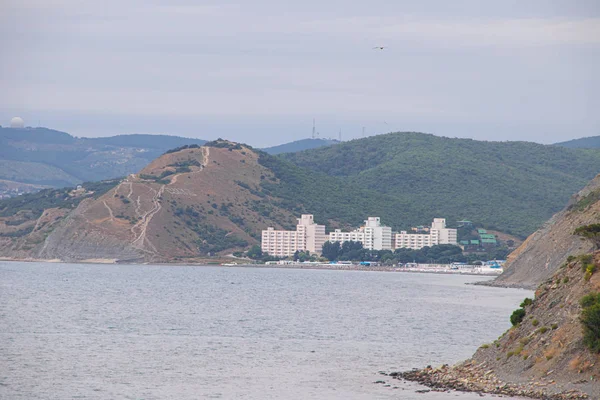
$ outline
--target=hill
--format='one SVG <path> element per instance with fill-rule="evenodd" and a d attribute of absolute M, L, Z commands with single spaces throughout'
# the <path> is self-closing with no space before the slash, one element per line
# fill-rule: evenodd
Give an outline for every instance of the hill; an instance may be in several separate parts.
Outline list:
<path fill-rule="evenodd" d="M 201 140 L 162 135 L 122 135 L 105 138 L 77 138 L 67 133 L 45 128 L 0 128 L 0 165 L 0 179 L 23 183 L 60 187 L 88 181 L 108 179 L 129 174 L 137 171 L 168 149 L 187 144 L 201 144 L 206 141 Z"/>
<path fill-rule="evenodd" d="M 393 198 L 354 188 L 340 179 L 305 170 L 278 158 L 244 145 L 219 140 L 202 146 L 192 145 L 169 151 L 146 166 L 140 173 L 121 180 L 101 183 L 94 188 L 85 183 L 81 189 L 50 189 L 0 202 L 0 254 L 7 257 L 24 258 L 58 259 L 70 261 L 97 259 L 174 262 L 241 250 L 259 242 L 261 230 L 267 227 L 292 228 L 298 215 L 305 212 L 315 213 L 318 222 L 333 226 L 356 225 L 369 215 L 379 215 L 393 222 L 402 220 L 402 207 Z"/>
<path fill-rule="evenodd" d="M 587 137 L 583 138 L 575 139 L 568 141 L 557 143 L 554 145 L 569 148 L 600 148 L 600 136 L 595 136 L 591 137 Z"/>
<path fill-rule="evenodd" d="M 526 237 L 566 203 L 570 195 L 582 187 L 600 171 L 600 150 L 572 149 L 525 142 L 487 142 L 468 139 L 454 139 L 419 133 L 408 132 L 387 134 L 343 143 L 337 145 L 295 153 L 284 154 L 280 156 L 296 165 L 343 179 L 354 186 L 393 196 L 403 205 L 406 218 L 402 223 L 405 228 L 426 223 L 434 216 L 444 216 L 451 222 L 467 219 L 488 228 Z"/>
<path fill-rule="evenodd" d="M 489 284 L 496 286 L 507 286 L 534 289 L 542 282 L 550 278 L 566 261 L 569 256 L 590 253 L 593 249 L 593 244 L 572 233 L 579 226 L 597 223 L 600 210 L 600 174 L 583 189 L 573 196 L 566 207 L 555 215 L 513 252 L 509 256 L 502 275 Z"/>
<path fill-rule="evenodd" d="M 336 140 L 324 139 L 304 139 L 295 141 L 276 146 L 261 149 L 265 152 L 274 155 L 284 153 L 289 153 L 301 151 L 323 147 L 332 145 L 340 142 Z"/>
<path fill-rule="evenodd" d="M 525 299 L 521 305 L 510 317 L 513 327 L 492 343 L 482 345 L 471 359 L 452 367 L 431 368 L 392 375 L 420 382 L 438 389 L 452 389 L 516 396 L 528 396 L 541 399 L 600 399 L 600 272 L 600 251 L 593 251 L 600 240 L 598 217 L 600 209 L 600 175 L 581 192 L 575 195 L 567 207 L 527 240 L 516 253 L 515 259 L 503 275 L 514 282 L 527 282 L 537 287 L 534 299 Z M 582 227 L 597 235 L 586 238 L 575 235 L 575 230 Z"/>

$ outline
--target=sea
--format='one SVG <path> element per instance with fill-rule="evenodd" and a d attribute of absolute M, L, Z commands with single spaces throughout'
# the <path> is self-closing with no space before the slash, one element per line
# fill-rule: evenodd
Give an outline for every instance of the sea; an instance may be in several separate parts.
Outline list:
<path fill-rule="evenodd" d="M 0 399 L 146 399 L 481 399 L 478 394 L 418 392 L 426 387 L 385 377 L 379 373 L 455 363 L 468 358 L 481 344 L 492 342 L 510 326 L 509 316 L 524 298 L 533 296 L 530 291 L 470 285 L 490 277 L 387 272 L 196 266 L 120 265 L 0 262 Z"/>

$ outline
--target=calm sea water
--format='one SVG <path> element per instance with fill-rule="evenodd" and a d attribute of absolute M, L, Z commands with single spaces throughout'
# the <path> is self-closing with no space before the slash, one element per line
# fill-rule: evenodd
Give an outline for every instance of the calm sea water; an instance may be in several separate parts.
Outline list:
<path fill-rule="evenodd" d="M 531 292 L 466 285 L 487 278 L 444 275 L 374 272 L 163 266 L 91 265 L 0 262 L 0 399 L 432 399 L 479 399 L 479 395 L 452 393 L 414 393 L 421 387 L 380 376 L 378 370 L 392 371 L 459 361 L 469 357 L 480 344 L 492 341 L 509 327 L 508 315 Z M 399 388 L 372 383 L 380 378 Z"/>

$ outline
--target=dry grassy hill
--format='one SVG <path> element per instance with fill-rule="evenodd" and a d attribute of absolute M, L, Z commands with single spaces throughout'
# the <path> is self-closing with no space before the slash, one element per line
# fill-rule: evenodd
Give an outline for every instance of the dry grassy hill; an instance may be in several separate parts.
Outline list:
<path fill-rule="evenodd" d="M 222 141 L 210 147 L 188 148 L 166 154 L 158 158 L 136 175 L 131 175 L 97 199 L 89 198 L 82 201 L 76 209 L 70 212 L 64 209 L 46 210 L 40 219 L 19 224 L 17 215 L 0 222 L 0 231 L 31 229 L 30 225 L 34 226 L 30 233 L 17 239 L 6 238 L 0 242 L 2 254 L 20 258 L 24 255 L 45 259 L 77 260 L 106 259 L 155 262 L 180 260 L 221 253 L 228 253 L 258 243 L 260 231 L 268 226 L 289 227 L 296 223 L 290 211 L 277 207 L 275 199 L 267 198 L 259 191 L 262 180 L 278 181 L 272 172 L 258 163 L 259 154 L 245 146 Z M 39 228 L 41 219 L 58 212 L 54 218 L 52 228 L 46 224 Z"/>

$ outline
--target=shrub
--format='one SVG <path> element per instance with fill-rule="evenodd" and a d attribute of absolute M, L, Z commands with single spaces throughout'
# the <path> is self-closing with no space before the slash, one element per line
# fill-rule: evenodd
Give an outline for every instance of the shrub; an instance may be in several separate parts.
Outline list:
<path fill-rule="evenodd" d="M 593 257 L 592 254 L 585 254 L 580 256 L 579 255 L 579 259 L 584 265 L 587 264 L 591 263 L 593 261 Z"/>
<path fill-rule="evenodd" d="M 589 281 L 591 277 L 596 270 L 596 265 L 594 264 L 589 264 L 585 265 L 585 272 L 584 279 L 587 281 Z"/>
<path fill-rule="evenodd" d="M 580 301 L 583 308 L 580 319 L 582 324 L 584 333 L 584 343 L 593 353 L 600 353 L 600 294 L 596 293 L 585 295 Z"/>
<path fill-rule="evenodd" d="M 530 305 L 533 304 L 533 300 L 530 298 L 525 298 L 523 302 L 519 306 L 523 308 Z"/>
<path fill-rule="evenodd" d="M 558 325 L 556 324 L 552 324 L 551 328 L 552 330 L 556 330 L 558 327 Z"/>
<path fill-rule="evenodd" d="M 539 321 L 536 319 L 535 318 L 532 322 L 533 327 L 534 326 L 538 326 L 539 325 Z"/>
<path fill-rule="evenodd" d="M 542 328 L 538 329 L 538 333 L 543 334 L 545 333 L 550 329 L 548 328 L 544 326 L 545 327 L 540 327 Z"/>
<path fill-rule="evenodd" d="M 580 301 L 580 304 L 582 308 L 586 308 L 591 306 L 597 303 L 600 303 L 600 294 L 596 293 L 590 293 L 582 298 Z"/>
<path fill-rule="evenodd" d="M 522 308 L 518 308 L 520 309 L 515 310 L 510 317 L 510 321 L 513 326 L 515 326 L 522 322 L 526 314 L 525 310 Z"/>
<path fill-rule="evenodd" d="M 482 349 L 488 349 L 490 347 L 489 344 L 484 344 L 479 347 Z"/>
<path fill-rule="evenodd" d="M 567 276 L 563 279 L 563 283 L 565 283 L 565 284 L 569 282 L 569 277 Z"/>
<path fill-rule="evenodd" d="M 569 263 L 575 260 L 578 257 L 572 256 L 574 255 L 570 255 L 568 256 L 566 261 Z"/>

